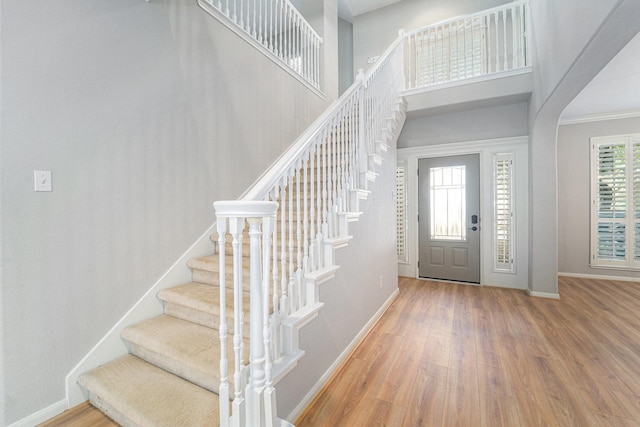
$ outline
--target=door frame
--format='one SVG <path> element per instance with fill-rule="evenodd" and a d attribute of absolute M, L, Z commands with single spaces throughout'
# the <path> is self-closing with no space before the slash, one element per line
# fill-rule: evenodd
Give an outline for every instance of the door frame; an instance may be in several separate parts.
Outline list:
<path fill-rule="evenodd" d="M 424 164 L 428 169 L 421 172 L 429 173 L 431 167 L 438 167 L 462 164 L 469 168 L 469 172 L 476 172 L 475 168 L 477 164 L 477 174 L 465 174 L 465 187 L 464 196 L 467 208 L 464 213 L 465 219 L 464 228 L 467 228 L 467 237 L 462 241 L 434 239 L 430 235 L 431 231 L 428 223 L 431 217 L 429 212 L 425 212 L 424 208 L 431 206 L 430 192 L 426 188 L 420 191 L 422 184 L 427 184 L 430 176 L 418 174 L 417 183 L 417 189 L 418 219 L 422 213 L 422 221 L 418 221 L 418 248 L 417 257 L 419 261 L 426 261 L 429 257 L 428 252 L 431 247 L 442 247 L 444 251 L 444 263 L 441 267 L 442 271 L 432 271 L 433 275 L 449 276 L 451 274 L 460 276 L 464 275 L 477 277 L 477 281 L 473 280 L 464 280 L 442 277 L 436 280 L 450 281 L 454 282 L 459 281 L 471 284 L 480 284 L 481 270 L 480 258 L 482 250 L 481 202 L 480 195 L 481 187 L 480 153 L 434 157 L 417 157 L 418 170 L 421 171 L 420 162 L 432 160 L 439 163 Z M 467 259 L 471 260 L 464 273 L 456 272 L 452 265 L 447 266 L 446 261 L 448 257 L 446 253 L 452 254 L 454 246 L 467 248 L 468 254 Z M 419 274 L 426 273 L 429 266 L 424 264 L 421 269 L 418 261 L 417 274 L 420 279 L 434 279 L 426 275 Z M 480 218 L 477 225 L 472 224 L 471 215 L 476 215 Z M 473 225 L 476 230 L 470 231 Z M 477 265 L 477 269 L 473 265 Z"/>
<path fill-rule="evenodd" d="M 528 285 L 529 220 L 528 181 L 528 136 L 432 145 L 398 149 L 398 163 L 403 162 L 406 167 L 407 180 L 406 184 L 407 204 L 407 260 L 398 262 L 399 275 L 418 278 L 419 274 L 417 264 L 419 249 L 417 213 L 418 207 L 418 182 L 417 177 L 418 159 L 474 154 L 478 154 L 480 161 L 480 216 L 481 220 L 480 235 L 480 285 L 487 285 L 522 289 L 526 289 Z M 493 156 L 500 153 L 512 153 L 514 160 L 514 175 L 516 194 L 514 198 L 515 218 L 515 268 L 510 272 L 497 271 L 493 266 L 493 203 L 492 186 Z"/>

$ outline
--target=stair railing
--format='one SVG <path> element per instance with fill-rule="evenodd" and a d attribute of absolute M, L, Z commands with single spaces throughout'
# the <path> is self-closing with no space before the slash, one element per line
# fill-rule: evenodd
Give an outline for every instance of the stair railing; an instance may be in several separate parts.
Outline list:
<path fill-rule="evenodd" d="M 277 425 L 275 391 L 273 387 L 270 322 L 269 313 L 270 273 L 271 242 L 278 204 L 274 202 L 259 201 L 245 202 L 214 202 L 216 213 L 220 261 L 220 336 L 221 352 L 220 367 L 221 377 L 219 389 L 220 413 L 220 427 L 235 426 L 273 427 Z M 231 415 L 229 404 L 231 394 L 229 381 L 227 353 L 228 335 L 226 293 L 226 261 L 225 246 L 227 232 L 232 236 L 234 334 L 233 338 L 234 360 L 234 392 Z M 246 222 L 249 226 L 250 252 L 249 258 L 250 272 L 250 356 L 248 379 L 246 379 L 243 338 L 244 313 L 242 274 L 243 263 L 242 248 L 242 238 Z"/>
<path fill-rule="evenodd" d="M 289 0 L 198 0 L 199 5 L 205 10 L 228 27 L 264 53 L 275 62 L 316 90 L 320 92 L 320 48 L 323 40 Z"/>
<path fill-rule="evenodd" d="M 407 33 L 405 43 L 406 61 L 405 65 L 407 90 L 421 88 L 495 73 L 519 70 L 530 66 L 527 45 L 528 17 L 528 0 L 522 0 L 513 2 L 477 13 L 455 18 L 415 30 Z"/>
<path fill-rule="evenodd" d="M 404 115 L 404 104 L 399 101 L 404 82 L 402 70 L 403 52 L 402 33 L 369 72 L 360 72 L 355 83 L 316 120 L 250 189 L 240 201 L 215 202 L 216 208 L 220 262 L 220 339 L 221 347 L 220 426 L 273 426 L 278 421 L 275 414 L 274 365 L 299 350 L 282 336 L 284 322 L 318 306 L 318 296 L 311 283 L 317 283 L 336 270 L 333 258 L 333 248 L 348 241 L 346 224 L 350 216 L 359 211 L 358 201 L 366 187 L 378 158 L 388 146 Z M 248 372 L 244 364 L 242 280 L 242 237 L 247 217 L 251 244 L 250 349 Z M 232 239 L 234 306 L 233 342 L 234 390 L 232 396 L 227 355 L 229 327 L 226 322 L 226 236 L 228 232 Z M 261 222 L 263 241 L 259 243 Z M 226 403 L 232 399 L 231 410 Z M 262 420 L 258 414 L 267 414 Z"/>

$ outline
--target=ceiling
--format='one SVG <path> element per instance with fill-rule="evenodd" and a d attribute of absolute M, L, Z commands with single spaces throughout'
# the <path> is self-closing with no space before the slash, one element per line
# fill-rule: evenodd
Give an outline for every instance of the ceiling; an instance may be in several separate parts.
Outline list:
<path fill-rule="evenodd" d="M 384 7 L 391 4 L 397 3 L 402 0 L 338 0 L 338 13 L 341 18 L 350 22 L 352 22 L 353 17 Z"/>
<path fill-rule="evenodd" d="M 615 56 L 566 108 L 562 115 L 562 120 L 572 120 L 605 115 L 630 113 L 640 114 L 640 32 Z"/>

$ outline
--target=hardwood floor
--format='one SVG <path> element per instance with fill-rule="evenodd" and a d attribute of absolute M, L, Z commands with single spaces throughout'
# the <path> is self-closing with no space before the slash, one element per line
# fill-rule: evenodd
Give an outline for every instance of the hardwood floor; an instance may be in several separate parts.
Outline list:
<path fill-rule="evenodd" d="M 38 426 L 39 427 L 95 427 L 118 427 L 119 425 L 105 415 L 99 410 L 87 402 L 85 402 Z"/>
<path fill-rule="evenodd" d="M 532 298 L 520 291 L 400 278 L 400 295 L 328 385 L 296 423 L 297 427 L 442 426 L 506 426 L 510 427 L 549 426 L 592 426 L 597 427 L 640 426 L 640 283 L 561 278 L 559 286 L 561 301 Z M 118 426 L 87 403 L 47 422 L 42 426 Z"/>
<path fill-rule="evenodd" d="M 401 278 L 398 298 L 329 384 L 296 423 L 297 427 L 342 426 L 601 426 L 640 426 L 640 283 L 561 278 L 559 286 L 561 301 L 533 298 L 520 291 Z"/>

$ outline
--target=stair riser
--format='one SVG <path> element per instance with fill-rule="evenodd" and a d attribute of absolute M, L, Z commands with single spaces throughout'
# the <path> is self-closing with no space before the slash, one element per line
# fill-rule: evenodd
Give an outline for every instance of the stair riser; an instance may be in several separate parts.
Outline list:
<path fill-rule="evenodd" d="M 215 374 L 219 368 L 219 357 L 211 357 L 211 369 L 208 371 L 204 371 L 191 367 L 182 365 L 174 360 L 169 359 L 167 356 L 149 350 L 140 345 L 133 343 L 129 343 L 130 347 L 130 352 L 140 358 L 173 374 L 185 379 L 205 389 L 218 394 L 220 385 L 219 374 Z M 216 339 L 213 335 L 211 339 Z"/>
<path fill-rule="evenodd" d="M 217 330 L 219 330 L 220 320 L 219 309 L 214 313 L 209 313 L 199 310 L 168 302 L 164 302 L 164 313 L 175 317 Z M 234 322 L 232 309 L 227 311 L 227 327 L 230 334 L 234 334 Z M 248 339 L 250 336 L 250 325 L 246 320 L 243 330 L 243 336 Z M 248 294 L 246 296 L 246 304 L 249 300 Z M 245 319 L 249 318 L 249 314 L 245 314 Z"/>
<path fill-rule="evenodd" d="M 192 269 L 192 281 L 194 282 L 218 286 L 219 284 L 219 273 L 216 271 L 209 271 L 196 269 Z M 243 289 L 246 293 L 250 291 L 250 279 L 249 272 L 246 268 L 243 272 Z M 227 270 L 225 285 L 228 289 L 233 289 L 233 275 Z M 297 271 L 297 266 L 294 262 L 294 271 Z M 288 272 L 289 267 L 288 262 L 286 267 Z"/>

